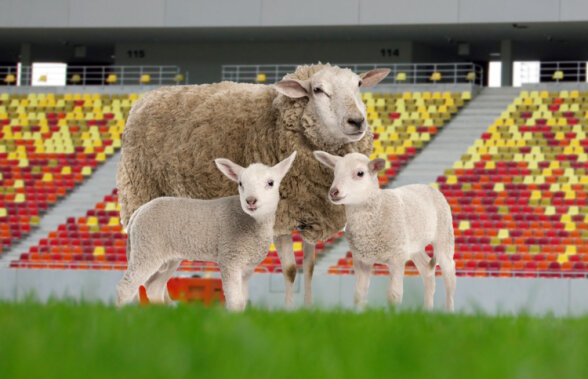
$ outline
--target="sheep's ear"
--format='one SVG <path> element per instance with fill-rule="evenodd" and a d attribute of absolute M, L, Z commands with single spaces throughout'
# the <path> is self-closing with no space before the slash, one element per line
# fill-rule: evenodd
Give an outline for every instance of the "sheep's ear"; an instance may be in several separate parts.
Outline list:
<path fill-rule="evenodd" d="M 313 153 L 316 159 L 323 164 L 330 168 L 334 170 L 335 167 L 337 162 L 341 159 L 341 157 L 322 151 L 314 151 Z"/>
<path fill-rule="evenodd" d="M 297 153 L 295 150 L 291 155 L 274 166 L 273 167 L 274 172 L 275 172 L 278 177 L 276 179 L 280 181 L 281 181 L 291 167 L 293 163 Z"/>
<path fill-rule="evenodd" d="M 219 170 L 226 176 L 230 179 L 236 182 L 239 182 L 239 177 L 242 172 L 244 168 L 233 162 L 227 159 L 223 158 L 215 159 L 215 163 Z"/>
<path fill-rule="evenodd" d="M 293 98 L 298 98 L 305 97 L 309 96 L 309 84 L 310 84 L 308 80 L 284 80 L 274 84 L 274 88 L 280 93 L 288 97 Z"/>
<path fill-rule="evenodd" d="M 378 174 L 377 173 L 385 168 L 386 162 L 384 159 L 378 158 L 369 162 L 368 167 L 370 171 L 370 173 L 374 174 Z"/>
<path fill-rule="evenodd" d="M 362 88 L 371 87 L 377 84 L 381 81 L 390 73 L 391 69 L 375 69 L 360 75 L 362 83 L 361 86 Z"/>

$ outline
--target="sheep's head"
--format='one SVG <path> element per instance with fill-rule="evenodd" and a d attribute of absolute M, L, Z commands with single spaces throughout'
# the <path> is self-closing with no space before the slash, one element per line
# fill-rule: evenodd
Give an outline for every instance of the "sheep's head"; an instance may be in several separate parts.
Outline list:
<path fill-rule="evenodd" d="M 390 69 L 376 69 L 360 75 L 355 74 L 350 70 L 328 65 L 315 72 L 306 79 L 297 79 L 292 75 L 274 85 L 278 92 L 290 98 L 309 98 L 305 110 L 305 115 L 310 116 L 314 121 L 313 127 L 317 128 L 314 134 L 319 136 L 324 144 L 345 144 L 361 140 L 365 134 L 368 127 L 366 119 L 366 108 L 360 97 L 360 88 L 374 86 L 386 77 L 389 73 Z"/>
<path fill-rule="evenodd" d="M 334 171 L 334 179 L 329 192 L 329 198 L 332 203 L 337 204 L 360 204 L 367 200 L 379 187 L 377 175 L 379 171 L 385 168 L 385 161 L 379 158 L 371 161 L 365 155 L 358 153 L 351 153 L 347 154 L 343 157 L 336 156 L 323 151 L 314 151 L 315 158 Z"/>
<path fill-rule="evenodd" d="M 261 219 L 273 214 L 275 214 L 280 197 L 279 192 L 280 183 L 290 168 L 296 156 L 296 152 L 293 152 L 290 156 L 272 167 L 259 163 L 255 163 L 245 168 L 225 158 L 217 158 L 215 162 L 219 170 L 230 179 L 238 183 L 238 188 L 241 206 L 244 212 L 257 219 Z"/>

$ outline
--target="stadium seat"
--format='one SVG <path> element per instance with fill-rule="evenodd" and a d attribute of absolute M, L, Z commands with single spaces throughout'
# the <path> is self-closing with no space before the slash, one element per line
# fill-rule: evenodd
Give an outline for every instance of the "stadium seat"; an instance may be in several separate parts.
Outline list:
<path fill-rule="evenodd" d="M 184 82 L 184 75 L 182 74 L 176 74 L 173 79 L 174 83 L 178 84 Z"/>
<path fill-rule="evenodd" d="M 118 79 L 116 74 L 109 74 L 106 79 L 105 82 L 109 84 L 112 84 L 117 83 Z"/>
<path fill-rule="evenodd" d="M 258 83 L 265 83 L 267 79 L 265 73 L 259 73 L 256 75 L 255 82 Z"/>
<path fill-rule="evenodd" d="M 140 78 L 140 83 L 143 84 L 147 84 L 151 82 L 151 75 L 149 74 L 142 74 Z"/>
<path fill-rule="evenodd" d="M 9 84 L 14 84 L 16 82 L 16 78 L 14 74 L 7 74 L 4 79 L 4 83 Z"/>
<path fill-rule="evenodd" d="M 558 82 L 564 79 L 564 75 L 563 71 L 559 70 L 555 71 L 552 77 L 552 79 L 557 81 Z"/>
<path fill-rule="evenodd" d="M 396 75 L 395 82 L 406 82 L 407 80 L 407 76 L 405 72 L 400 72 Z"/>

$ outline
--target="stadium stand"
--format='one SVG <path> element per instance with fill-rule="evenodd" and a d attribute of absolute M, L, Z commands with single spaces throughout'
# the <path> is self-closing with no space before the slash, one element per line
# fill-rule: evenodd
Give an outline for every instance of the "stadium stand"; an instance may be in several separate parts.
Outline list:
<path fill-rule="evenodd" d="M 31 231 L 39 222 L 40 217 L 46 209 L 57 202 L 86 177 L 90 176 L 96 167 L 114 153 L 121 144 L 120 136 L 128 113 L 138 95 L 62 94 L 34 94 L 23 95 L 2 93 L 0 97 L 0 123 L 1 127 L 0 152 L 0 181 L 1 185 L 0 216 L 1 243 L 4 250 Z"/>
<path fill-rule="evenodd" d="M 452 208 L 456 240 L 455 258 L 458 275 L 482 277 L 560 277 L 571 278 L 588 276 L 588 248 L 585 243 L 588 236 L 587 175 L 588 157 L 586 153 L 588 124 L 588 92 L 564 90 L 560 92 L 536 91 L 524 91 L 453 166 L 438 177 L 436 184 L 446 197 Z M 352 259 L 350 253 L 331 268 L 329 273 L 352 273 Z M 374 266 L 374 274 L 388 274 L 387 267 Z M 408 275 L 417 274 L 413 264 L 409 262 L 406 269 Z M 427 250 L 430 255 L 433 249 L 430 245 Z"/>
<path fill-rule="evenodd" d="M 472 95 L 468 92 L 461 93 L 439 92 L 411 92 L 388 94 L 366 92 L 361 95 L 367 106 L 368 118 L 374 132 L 374 156 L 383 157 L 389 162 L 386 172 L 380 176 L 380 182 L 385 184 L 436 135 L 438 131 Z M 116 190 L 110 193 L 83 217 L 76 219 L 71 217 L 35 246 L 31 247 L 28 252 L 21 254 L 20 259 L 13 261 L 10 266 L 14 268 L 30 268 L 122 270 L 126 269 L 126 236 L 120 224 Z M 281 265 L 273 244 L 265 260 L 257 267 L 256 272 L 281 272 Z M 218 266 L 213 262 L 183 261 L 179 271 L 215 272 L 219 271 Z M 293 232 L 293 246 L 298 267 L 302 266 L 303 255 L 301 238 L 298 232 Z M 317 243 L 317 253 L 324 251 L 325 247 L 341 237 L 341 232 L 327 241 Z M 120 147 L 120 139 L 116 145 Z"/>
<path fill-rule="evenodd" d="M 421 150 L 458 111 L 471 97 L 471 93 L 431 92 L 376 93 L 364 92 L 362 97 L 367 107 L 367 116 L 374 134 L 374 151 L 371 159 L 378 157 L 385 159 L 387 163 L 385 174 L 380 176 L 380 183 L 384 185 L 394 178 L 402 167 Z"/>

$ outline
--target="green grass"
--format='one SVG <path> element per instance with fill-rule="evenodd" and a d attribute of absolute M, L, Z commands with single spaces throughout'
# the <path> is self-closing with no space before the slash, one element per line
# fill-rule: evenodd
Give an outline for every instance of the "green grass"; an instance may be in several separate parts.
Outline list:
<path fill-rule="evenodd" d="M 454 315 L 417 312 L 397 312 L 386 310 L 372 310 L 359 314 L 353 312 L 306 310 L 288 312 L 251 309 L 242 314 L 232 314 L 219 307 L 207 308 L 191 305 L 172 307 L 144 307 L 132 306 L 121 309 L 99 304 L 79 304 L 72 302 L 51 302 L 44 305 L 33 302 L 0 304 L 0 378 L 81 377 L 249 377 L 328 377 L 335 378 L 350 377 L 507 378 L 588 378 L 588 317 L 572 319 L 550 317 L 508 316 L 501 317 Z"/>

